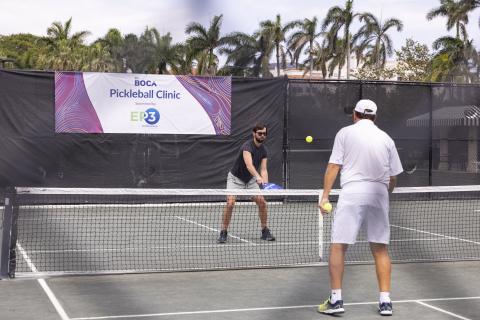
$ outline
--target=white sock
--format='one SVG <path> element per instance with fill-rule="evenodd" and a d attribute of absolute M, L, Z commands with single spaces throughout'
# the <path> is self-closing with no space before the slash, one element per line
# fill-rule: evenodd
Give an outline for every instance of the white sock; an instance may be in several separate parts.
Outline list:
<path fill-rule="evenodd" d="M 342 300 L 342 296 L 341 291 L 343 290 L 339 289 L 332 289 L 331 291 L 330 302 L 333 303 L 334 303 L 339 300 Z"/>
<path fill-rule="evenodd" d="M 387 303 L 391 302 L 390 296 L 390 292 L 380 292 L 380 303 Z"/>

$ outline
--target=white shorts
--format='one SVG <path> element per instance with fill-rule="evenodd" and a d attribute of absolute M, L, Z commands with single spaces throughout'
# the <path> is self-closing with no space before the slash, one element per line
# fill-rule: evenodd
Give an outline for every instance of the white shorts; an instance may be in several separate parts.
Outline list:
<path fill-rule="evenodd" d="M 227 176 L 227 183 L 226 188 L 229 189 L 255 189 L 253 190 L 260 189 L 260 188 L 256 181 L 256 177 L 252 177 L 248 183 L 246 183 L 234 175 L 230 172 L 229 172 Z"/>
<path fill-rule="evenodd" d="M 389 209 L 389 199 L 387 186 L 381 183 L 365 182 L 349 183 L 342 188 L 334 215 L 331 236 L 331 243 L 353 244 L 356 242 L 357 234 L 362 226 L 366 228 L 367 240 L 370 242 L 388 244 L 390 239 L 390 230 L 388 213 Z"/>

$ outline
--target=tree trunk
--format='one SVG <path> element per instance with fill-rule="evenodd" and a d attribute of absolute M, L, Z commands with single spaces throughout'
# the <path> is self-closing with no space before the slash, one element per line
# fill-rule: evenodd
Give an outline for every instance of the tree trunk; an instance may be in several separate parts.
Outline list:
<path fill-rule="evenodd" d="M 212 68 L 211 66 L 211 62 L 213 53 L 213 49 L 210 49 L 209 54 L 207 67 L 207 71 L 209 75 L 213 75 L 213 73 L 211 69 Z"/>
<path fill-rule="evenodd" d="M 310 63 L 310 79 L 312 78 L 313 64 L 313 57 L 312 53 L 313 47 L 313 40 L 311 40 L 310 43 L 309 51 Z"/>
<path fill-rule="evenodd" d="M 276 43 L 276 57 L 277 73 L 277 77 L 281 76 L 280 75 L 280 63 L 279 59 L 280 61 L 279 50 L 279 45 L 280 44 Z"/>
<path fill-rule="evenodd" d="M 376 53 L 377 57 L 376 62 L 376 69 L 378 75 L 380 71 L 380 58 L 381 60 L 380 53 L 380 43 L 378 39 L 376 42 Z"/>
<path fill-rule="evenodd" d="M 350 37 L 348 29 L 346 32 L 346 55 L 347 67 L 346 74 L 347 80 L 350 79 Z"/>

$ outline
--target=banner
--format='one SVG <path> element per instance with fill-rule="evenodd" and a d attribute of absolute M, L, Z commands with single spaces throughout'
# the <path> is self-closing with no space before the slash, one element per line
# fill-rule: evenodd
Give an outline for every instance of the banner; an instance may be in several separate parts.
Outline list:
<path fill-rule="evenodd" d="M 231 131 L 231 77 L 208 77 L 165 75 L 155 75 L 73 72 L 55 72 L 55 132 L 60 133 L 131 133 L 154 134 L 188 134 L 229 135 Z"/>

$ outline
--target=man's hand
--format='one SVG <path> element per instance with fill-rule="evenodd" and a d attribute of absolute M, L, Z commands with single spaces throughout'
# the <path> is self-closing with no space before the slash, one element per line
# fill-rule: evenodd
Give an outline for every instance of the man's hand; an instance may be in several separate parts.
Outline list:
<path fill-rule="evenodd" d="M 261 176 L 257 176 L 256 179 L 256 181 L 259 186 L 263 186 L 264 182 Z"/>
<path fill-rule="evenodd" d="M 326 198 L 322 198 L 320 202 L 319 203 L 319 207 L 320 211 L 322 214 L 323 215 L 329 214 L 329 212 L 325 211 L 323 208 L 323 206 L 324 204 L 329 202 L 328 197 Z"/>

